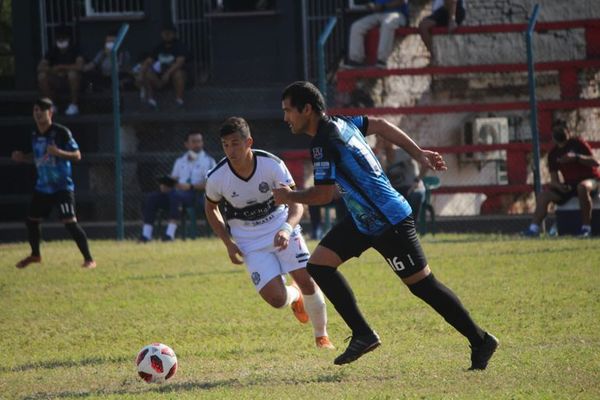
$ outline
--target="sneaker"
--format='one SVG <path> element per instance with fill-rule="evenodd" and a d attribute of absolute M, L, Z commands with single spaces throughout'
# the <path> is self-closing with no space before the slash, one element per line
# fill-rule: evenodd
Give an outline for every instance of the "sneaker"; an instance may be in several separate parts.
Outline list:
<path fill-rule="evenodd" d="M 376 68 L 383 69 L 388 69 L 387 62 L 379 60 L 375 63 Z"/>
<path fill-rule="evenodd" d="M 303 297 L 302 293 L 296 283 L 292 281 L 292 286 L 298 289 L 299 295 L 299 299 L 291 303 L 291 308 L 296 318 L 300 323 L 304 324 L 309 321 L 309 317 L 305 310 L 304 306 Z"/>
<path fill-rule="evenodd" d="M 85 260 L 82 265 L 81 267 L 87 269 L 92 269 L 96 268 L 97 265 L 95 261 L 93 260 Z"/>
<path fill-rule="evenodd" d="M 71 102 L 65 111 L 65 115 L 70 116 L 74 116 L 79 114 L 79 109 L 77 105 Z"/>
<path fill-rule="evenodd" d="M 331 342 L 328 336 L 317 336 L 319 337 L 315 337 L 315 340 L 317 348 L 326 349 L 331 349 L 331 350 L 335 349 L 335 347 Z"/>
<path fill-rule="evenodd" d="M 374 332 L 371 334 L 360 336 L 353 336 L 349 338 L 350 342 L 346 350 L 334 360 L 334 365 L 341 365 L 353 362 L 365 354 L 375 349 L 381 345 L 380 337 Z"/>
<path fill-rule="evenodd" d="M 483 343 L 479 346 L 475 347 L 471 347 L 471 360 L 472 364 L 469 370 L 485 370 L 487 366 L 490 359 L 496 350 L 499 344 L 498 339 L 492 335 L 486 332 L 484 338 Z"/>
<path fill-rule="evenodd" d="M 23 268 L 27 267 L 29 264 L 34 263 L 41 263 L 41 256 L 36 256 L 30 255 L 21 260 L 16 264 L 16 268 L 22 269 Z"/>
<path fill-rule="evenodd" d="M 581 227 L 577 234 L 577 237 L 582 238 L 587 238 L 591 237 L 591 229 Z"/>
<path fill-rule="evenodd" d="M 532 230 L 528 228 L 528 229 L 525 230 L 521 232 L 521 236 L 528 237 L 539 237 L 540 235 L 539 231 L 537 232 Z"/>
<path fill-rule="evenodd" d="M 341 64 L 342 68 L 349 69 L 353 69 L 364 68 L 368 67 L 362 62 L 358 62 L 353 60 L 349 60 Z"/>

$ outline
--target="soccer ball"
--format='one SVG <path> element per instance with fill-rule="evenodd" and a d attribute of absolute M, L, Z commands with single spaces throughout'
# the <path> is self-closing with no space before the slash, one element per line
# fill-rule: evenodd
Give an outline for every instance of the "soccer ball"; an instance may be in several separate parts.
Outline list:
<path fill-rule="evenodd" d="M 136 358 L 136 364 L 139 376 L 147 383 L 162 383 L 174 376 L 178 368 L 177 358 L 173 350 L 167 345 L 160 343 L 153 343 L 141 349 Z"/>

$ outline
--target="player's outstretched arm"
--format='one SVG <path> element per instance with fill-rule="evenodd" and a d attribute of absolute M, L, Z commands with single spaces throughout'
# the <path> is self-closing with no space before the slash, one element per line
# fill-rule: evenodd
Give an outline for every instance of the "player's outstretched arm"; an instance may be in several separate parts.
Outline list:
<path fill-rule="evenodd" d="M 33 155 L 34 154 L 30 153 L 27 154 L 21 151 L 16 150 L 12 152 L 11 157 L 12 160 L 19 163 L 28 163 L 33 161 Z"/>
<path fill-rule="evenodd" d="M 213 231 L 222 241 L 226 247 L 228 252 L 228 255 L 232 263 L 237 264 L 243 264 L 243 256 L 240 250 L 230 236 L 226 228 L 224 220 L 217 204 L 205 198 L 205 212 L 207 220 Z"/>
<path fill-rule="evenodd" d="M 273 189 L 274 200 L 276 204 L 283 204 L 298 203 L 312 205 L 324 205 L 329 203 L 333 200 L 336 188 L 335 184 L 321 184 L 302 190 L 293 190 L 287 186 L 280 188 Z"/>

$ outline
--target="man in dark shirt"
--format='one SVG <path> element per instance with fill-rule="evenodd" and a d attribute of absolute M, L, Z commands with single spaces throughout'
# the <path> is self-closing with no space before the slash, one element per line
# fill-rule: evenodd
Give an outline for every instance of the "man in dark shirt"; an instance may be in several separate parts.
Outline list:
<path fill-rule="evenodd" d="M 155 89 L 161 89 L 171 82 L 175 91 L 175 102 L 178 107 L 182 107 L 184 103 L 183 97 L 187 76 L 185 68 L 189 58 L 188 52 L 185 46 L 177 37 L 176 28 L 172 25 L 168 24 L 161 31 L 162 42 L 155 48 L 150 57 L 143 62 L 140 73 L 147 103 L 153 108 L 157 108 L 157 102 L 154 96 Z"/>
<path fill-rule="evenodd" d="M 70 94 L 70 103 L 65 111 L 65 114 L 71 116 L 79 114 L 78 104 L 81 80 L 81 73 L 84 63 L 84 59 L 79 54 L 77 48 L 73 45 L 69 33 L 63 29 L 57 32 L 54 46 L 48 51 L 37 67 L 38 77 L 38 85 L 43 96 L 53 98 L 53 92 L 57 89 L 68 86 Z"/>
<path fill-rule="evenodd" d="M 34 162 L 37 172 L 37 179 L 26 222 L 31 250 L 31 254 L 15 264 L 17 268 L 26 268 L 30 263 L 41 263 L 40 243 L 41 237 L 40 221 L 49 215 L 53 207 L 57 207 L 60 219 L 75 241 L 84 258 L 82 268 L 91 269 L 96 267 L 96 263 L 91 256 L 86 235 L 76 219 L 75 207 L 74 186 L 72 175 L 71 161 L 79 161 L 81 157 L 80 150 L 69 129 L 64 126 L 52 122 L 52 101 L 48 98 L 39 98 L 33 106 L 33 115 L 36 125 L 32 135 L 32 151 L 29 155 L 21 151 L 14 151 L 11 158 L 16 162 Z"/>
<path fill-rule="evenodd" d="M 582 215 L 582 226 L 579 232 L 579 236 L 588 238 L 591 234 L 592 201 L 591 193 L 598 190 L 600 179 L 599 161 L 593 156 L 591 148 L 586 141 L 578 137 L 572 137 L 565 121 L 557 120 L 553 125 L 553 130 L 552 134 L 555 145 L 548 154 L 548 164 L 551 180 L 547 188 L 538 195 L 536 203 L 536 209 L 530 227 L 523 232 L 523 236 L 537 237 L 540 233 L 540 226 L 547 214 L 550 202 L 561 205 L 567 202 L 571 197 L 578 196 Z M 559 171 L 563 177 L 562 182 L 559 176 Z"/>

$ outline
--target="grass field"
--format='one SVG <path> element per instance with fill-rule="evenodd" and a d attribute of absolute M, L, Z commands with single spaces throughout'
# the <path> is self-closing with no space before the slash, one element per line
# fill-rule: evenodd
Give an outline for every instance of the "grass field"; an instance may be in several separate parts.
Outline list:
<path fill-rule="evenodd" d="M 131 242 L 91 241 L 91 247 L 100 267 L 93 271 L 80 269 L 81 258 L 73 242 L 43 243 L 44 264 L 17 271 L 13 264 L 29 252 L 26 244 L 0 245 L 2 268 L 0 276 L 0 338 L 3 358 L 0 367 L 0 399 L 379 399 L 596 399 L 600 398 L 600 240 L 565 239 L 522 240 L 516 237 L 440 235 L 422 240 L 433 272 L 459 295 L 476 320 L 499 338 L 502 344 L 485 372 L 467 372 L 469 353 L 467 342 L 421 301 L 412 296 L 375 252 L 370 252 L 342 267 L 369 321 L 381 336 L 383 346 L 352 364 L 341 367 L 333 365 L 332 360 L 344 347 L 349 331 L 329 304 L 330 335 L 339 350 L 319 351 L 314 347 L 310 328 L 297 323 L 289 310 L 272 310 L 254 292 L 243 268 L 229 264 L 220 241 L 206 240 L 142 245 Z M 137 377 L 133 361 L 138 350 L 156 340 L 175 348 L 181 367 L 171 382 L 163 385 L 147 385 Z"/>

